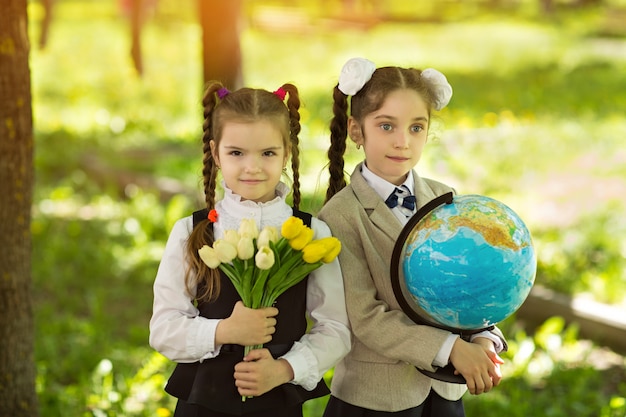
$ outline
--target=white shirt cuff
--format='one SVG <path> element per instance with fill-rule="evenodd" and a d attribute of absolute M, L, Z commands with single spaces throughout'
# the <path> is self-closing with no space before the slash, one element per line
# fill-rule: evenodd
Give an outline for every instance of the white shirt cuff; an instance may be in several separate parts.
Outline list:
<path fill-rule="evenodd" d="M 502 340 L 499 337 L 488 331 L 485 331 L 471 335 L 470 340 L 472 342 L 475 338 L 480 337 L 486 338 L 490 340 L 494 343 L 494 347 L 497 354 L 503 351 L 504 347 Z"/>
<path fill-rule="evenodd" d="M 451 351 L 455 342 L 460 336 L 456 334 L 450 334 L 445 341 L 437 354 L 433 360 L 432 365 L 438 367 L 444 367 L 449 363 Z"/>
<path fill-rule="evenodd" d="M 194 323 L 190 327 L 187 347 L 190 357 L 199 357 L 201 362 L 206 359 L 212 358 L 218 355 L 221 347 L 215 347 L 215 336 L 217 325 L 220 320 L 218 319 L 207 319 L 199 316 L 194 319 Z"/>
<path fill-rule="evenodd" d="M 317 361 L 315 356 L 312 351 L 303 344 L 299 342 L 295 342 L 291 350 L 284 355 L 280 357 L 288 362 L 292 368 L 294 376 L 293 380 L 290 382 L 301 386 L 308 391 L 313 390 L 317 385 L 321 377 L 322 376 L 318 376 L 317 367 Z"/>

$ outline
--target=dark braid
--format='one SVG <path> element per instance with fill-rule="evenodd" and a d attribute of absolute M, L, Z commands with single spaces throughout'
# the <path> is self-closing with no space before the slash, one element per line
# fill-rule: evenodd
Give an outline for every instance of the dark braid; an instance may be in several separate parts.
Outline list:
<path fill-rule="evenodd" d="M 199 259 L 198 250 L 204 245 L 212 245 L 214 240 L 213 230 L 207 218 L 196 224 L 189 237 L 187 243 L 186 254 L 192 269 L 186 273 L 185 281 L 188 291 L 193 294 L 192 289 L 196 289 L 196 299 L 209 301 L 215 299 L 219 295 L 220 287 L 219 270 L 209 268 Z M 215 208 L 215 192 L 218 169 L 211 152 L 210 143 L 214 137 L 213 114 L 217 104 L 216 92 L 224 86 L 219 82 L 211 82 L 206 89 L 202 100 L 204 120 L 203 125 L 202 145 L 203 155 L 203 179 L 206 207 L 209 211 Z"/>
<path fill-rule="evenodd" d="M 290 150 L 291 156 L 292 178 L 293 183 L 292 190 L 292 204 L 297 210 L 299 207 L 301 199 L 299 175 L 299 168 L 300 164 L 299 157 L 299 134 L 301 130 L 299 109 L 301 104 L 297 88 L 291 84 L 284 84 L 281 88 L 288 93 L 287 106 L 289 111 L 290 127 Z"/>
<path fill-rule="evenodd" d="M 325 202 L 347 185 L 344 170 L 344 156 L 346 149 L 348 110 L 348 105 L 347 96 L 342 93 L 336 85 L 333 94 L 333 112 L 334 116 L 330 123 L 331 139 L 331 144 L 328 150 L 327 155 L 329 159 L 329 186 L 327 190 Z"/>
<path fill-rule="evenodd" d="M 215 192 L 218 169 L 211 152 L 210 145 L 210 141 L 215 138 L 215 133 L 212 124 L 213 112 L 217 104 L 216 95 L 217 91 L 224 86 L 219 82 L 213 82 L 206 89 L 202 102 L 204 109 L 203 138 L 203 172 L 205 199 L 207 209 L 210 210 L 214 208 L 215 204 Z"/>

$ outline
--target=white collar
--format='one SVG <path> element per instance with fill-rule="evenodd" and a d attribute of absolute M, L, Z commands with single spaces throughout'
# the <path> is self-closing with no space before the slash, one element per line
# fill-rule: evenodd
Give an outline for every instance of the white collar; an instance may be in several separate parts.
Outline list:
<path fill-rule="evenodd" d="M 222 235 L 224 230 L 238 230 L 240 223 L 242 219 L 255 219 L 259 230 L 265 226 L 271 226 L 280 227 L 285 220 L 293 214 L 292 208 L 284 201 L 291 190 L 287 185 L 281 182 L 276 186 L 276 197 L 268 202 L 259 203 L 249 200 L 241 200 L 241 196 L 235 194 L 222 182 L 224 193 L 224 197 L 216 203 L 215 208 L 218 214 L 218 220 L 215 224 L 215 229 L 216 238 Z"/>
<path fill-rule="evenodd" d="M 398 186 L 383 179 L 368 169 L 364 162 L 362 165 L 362 176 L 368 184 L 383 200 L 386 200 L 389 196 Z M 400 186 L 404 185 L 410 190 L 411 194 L 414 194 L 414 180 L 412 170 L 407 176 L 406 180 Z"/>

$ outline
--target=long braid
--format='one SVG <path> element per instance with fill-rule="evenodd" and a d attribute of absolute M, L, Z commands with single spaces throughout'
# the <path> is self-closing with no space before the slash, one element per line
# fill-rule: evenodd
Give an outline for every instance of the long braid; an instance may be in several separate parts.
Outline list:
<path fill-rule="evenodd" d="M 290 150 L 291 156 L 292 178 L 293 184 L 292 191 L 293 206 L 298 210 L 301 199 L 299 175 L 299 168 L 300 164 L 299 157 L 299 134 L 301 130 L 299 109 L 301 104 L 297 88 L 292 84 L 287 83 L 280 87 L 288 93 L 287 106 L 289 111 L 290 127 Z"/>
<path fill-rule="evenodd" d="M 217 104 L 216 95 L 217 91 L 224 86 L 219 82 L 214 82 L 207 87 L 202 101 L 204 109 L 203 138 L 203 172 L 205 199 L 207 209 L 212 210 L 215 205 L 216 185 L 218 168 L 211 153 L 210 142 L 215 136 L 212 121 L 213 112 Z"/>
<path fill-rule="evenodd" d="M 198 251 L 203 245 L 212 245 L 214 240 L 213 228 L 209 226 L 209 220 L 205 219 L 194 226 L 187 243 L 187 254 L 192 270 L 187 272 L 185 279 L 186 287 L 190 293 L 196 292 L 196 300 L 214 300 L 219 295 L 220 287 L 219 270 L 208 268 L 204 262 L 199 258 Z M 215 208 L 215 193 L 218 169 L 211 152 L 210 143 L 214 136 L 212 121 L 214 111 L 217 104 L 216 93 L 223 85 L 219 82 L 213 82 L 208 85 L 202 100 L 204 120 L 203 125 L 202 145 L 203 155 L 203 181 L 206 207 L 209 211 Z"/>
<path fill-rule="evenodd" d="M 333 112 L 334 116 L 330 123 L 331 139 L 331 144 L 328 150 L 327 155 L 329 159 L 329 186 L 327 190 L 325 202 L 347 185 L 344 170 L 344 156 L 346 149 L 348 110 L 348 105 L 347 96 L 342 93 L 336 85 L 333 94 Z"/>

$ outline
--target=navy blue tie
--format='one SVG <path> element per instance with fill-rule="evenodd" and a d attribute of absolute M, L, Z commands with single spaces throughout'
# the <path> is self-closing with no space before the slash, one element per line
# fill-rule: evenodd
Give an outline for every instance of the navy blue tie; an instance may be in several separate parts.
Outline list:
<path fill-rule="evenodd" d="M 402 192 L 400 189 L 396 188 L 393 193 L 389 196 L 385 202 L 389 208 L 393 208 L 397 206 L 399 197 L 398 194 Z M 403 197 L 401 206 L 412 211 L 416 208 L 415 207 L 416 198 L 412 195 L 407 196 Z"/>

